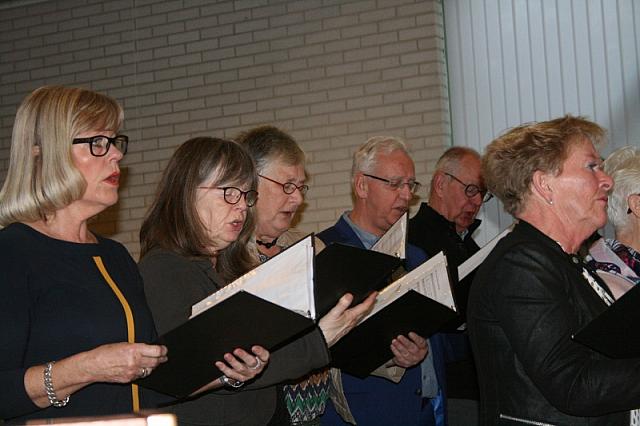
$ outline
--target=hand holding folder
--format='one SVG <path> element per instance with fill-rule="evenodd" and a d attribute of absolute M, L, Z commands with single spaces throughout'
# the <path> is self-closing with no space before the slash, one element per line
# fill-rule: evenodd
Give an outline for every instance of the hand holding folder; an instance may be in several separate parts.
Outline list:
<path fill-rule="evenodd" d="M 156 343 L 167 346 L 169 360 L 154 370 L 151 375 L 138 381 L 140 385 L 180 398 L 191 394 L 222 375 L 222 372 L 213 364 L 238 347 L 250 352 L 252 345 L 260 345 L 271 351 L 282 346 L 313 327 L 315 318 L 315 306 L 313 298 L 313 240 L 309 236 L 205 299 L 193 306 L 190 320 L 160 337 Z"/>
<path fill-rule="evenodd" d="M 411 330 L 424 337 L 429 337 L 457 315 L 448 275 L 445 256 L 441 252 L 429 260 L 382 290 L 371 313 L 355 329 L 332 348 L 333 365 L 354 376 L 363 378 L 394 356 L 388 345 L 397 335 L 407 335 Z"/>

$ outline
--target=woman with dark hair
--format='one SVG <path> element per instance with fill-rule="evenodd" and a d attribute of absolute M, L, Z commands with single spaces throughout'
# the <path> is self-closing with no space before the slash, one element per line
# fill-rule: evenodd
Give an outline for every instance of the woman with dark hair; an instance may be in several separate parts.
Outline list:
<path fill-rule="evenodd" d="M 602 170 L 602 161 L 595 146 L 604 139 L 604 130 L 594 123 L 581 118 L 566 116 L 554 120 L 523 125 L 509 131 L 489 144 L 483 159 L 483 175 L 488 189 L 504 203 L 505 209 L 519 220 L 512 232 L 500 241 L 478 270 L 472 286 L 467 317 L 470 337 L 479 375 L 481 403 L 481 424 L 630 425 L 630 410 L 640 407 L 640 359 L 612 359 L 573 340 L 571 336 L 605 310 L 614 300 L 611 291 L 598 275 L 585 265 L 577 253 L 583 242 L 606 223 L 607 194 L 612 189 L 612 179 Z"/>
<path fill-rule="evenodd" d="M 246 246 L 254 231 L 253 207 L 257 200 L 257 177 L 251 156 L 238 144 L 229 140 L 201 137 L 189 140 L 179 147 L 169 162 L 159 185 L 158 193 L 141 229 L 142 258 L 139 265 L 144 281 L 146 293 L 159 334 L 164 333 L 187 321 L 191 312 L 191 306 L 255 266 L 255 262 Z M 231 389 L 227 380 L 224 388 L 204 394 L 197 398 L 166 407 L 176 414 L 181 424 L 207 424 L 263 425 L 268 423 L 276 410 L 276 383 L 298 377 L 329 362 L 329 354 L 324 340 L 333 341 L 345 328 L 343 310 L 334 310 L 329 322 L 269 355 L 262 347 L 254 346 L 251 355 L 238 348 L 224 357 L 229 366 L 216 362 L 223 374 L 236 381 L 231 385 L 239 386 L 257 376 L 269 359 L 269 364 L 262 375 L 239 389 Z"/>
<path fill-rule="evenodd" d="M 88 220 L 117 202 L 120 172 L 119 164 L 127 151 L 128 137 L 119 133 L 123 120 L 123 110 L 113 98 L 84 89 L 63 87 L 42 87 L 30 94 L 21 104 L 15 117 L 8 173 L 0 197 L 0 286 L 3 295 L 0 301 L 0 417 L 10 422 L 24 423 L 27 419 L 114 414 L 135 411 L 146 405 L 132 381 L 145 376 L 166 359 L 166 347 L 146 344 L 155 338 L 155 331 L 135 262 L 121 244 L 94 234 L 89 230 Z"/>

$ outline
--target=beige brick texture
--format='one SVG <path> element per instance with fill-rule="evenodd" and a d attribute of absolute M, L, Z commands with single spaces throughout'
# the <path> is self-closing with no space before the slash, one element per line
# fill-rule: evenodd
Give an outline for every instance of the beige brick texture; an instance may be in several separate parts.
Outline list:
<path fill-rule="evenodd" d="M 139 253 L 138 231 L 165 165 L 178 144 L 196 135 L 229 137 L 258 124 L 274 124 L 293 134 L 307 154 L 310 179 L 307 203 L 295 224 L 304 231 L 319 231 L 332 224 L 351 203 L 349 178 L 352 153 L 372 135 L 393 135 L 406 139 L 413 154 L 418 180 L 427 184 L 436 159 L 451 141 L 442 8 L 442 0 L 231 0 L 227 1 L 167 0 L 142 0 L 134 2 L 118 0 L 76 0 L 24 1 L 16 0 L 0 4 L 0 180 L 6 175 L 14 114 L 19 103 L 30 91 L 43 85 L 61 84 L 91 88 L 115 97 L 125 107 L 125 133 L 131 137 L 130 151 L 122 164 L 125 174 L 119 203 L 92 220 L 92 228 L 125 244 L 135 258 Z M 416 203 L 428 193 L 423 188 Z"/>

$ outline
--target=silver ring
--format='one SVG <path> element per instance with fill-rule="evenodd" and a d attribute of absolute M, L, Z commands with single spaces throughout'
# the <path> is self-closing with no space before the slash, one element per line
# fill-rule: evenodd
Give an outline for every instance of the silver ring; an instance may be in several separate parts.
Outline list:
<path fill-rule="evenodd" d="M 249 367 L 249 369 L 253 370 L 257 370 L 262 364 L 262 362 L 259 357 L 256 356 L 255 358 L 256 360 L 256 364 L 253 366 Z"/>
<path fill-rule="evenodd" d="M 149 373 L 149 371 L 146 367 L 142 367 L 140 377 L 143 378 L 147 377 Z"/>

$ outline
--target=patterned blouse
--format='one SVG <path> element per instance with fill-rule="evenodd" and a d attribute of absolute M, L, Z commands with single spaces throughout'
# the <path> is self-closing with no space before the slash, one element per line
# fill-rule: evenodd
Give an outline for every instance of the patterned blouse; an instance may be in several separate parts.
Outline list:
<path fill-rule="evenodd" d="M 596 260 L 592 257 L 588 257 L 589 265 L 597 269 L 606 271 L 614 274 L 623 276 L 636 284 L 640 284 L 640 253 L 632 248 L 625 245 L 614 239 L 606 239 L 605 243 L 608 248 L 615 253 L 621 262 L 630 269 L 625 268 L 623 273 L 623 267 L 615 262 L 609 262 L 601 260 Z"/>
<path fill-rule="evenodd" d="M 326 368 L 312 373 L 299 380 L 297 383 L 284 385 L 282 391 L 284 398 L 284 402 L 290 417 L 291 424 L 297 426 L 320 425 L 320 416 L 324 413 L 327 401 L 329 397 L 331 381 L 330 369 Z M 258 251 L 258 256 L 261 263 L 266 262 L 270 258 Z M 278 242 L 279 247 L 284 248 L 291 244 L 281 245 L 280 240 L 286 239 L 280 238 Z"/>

